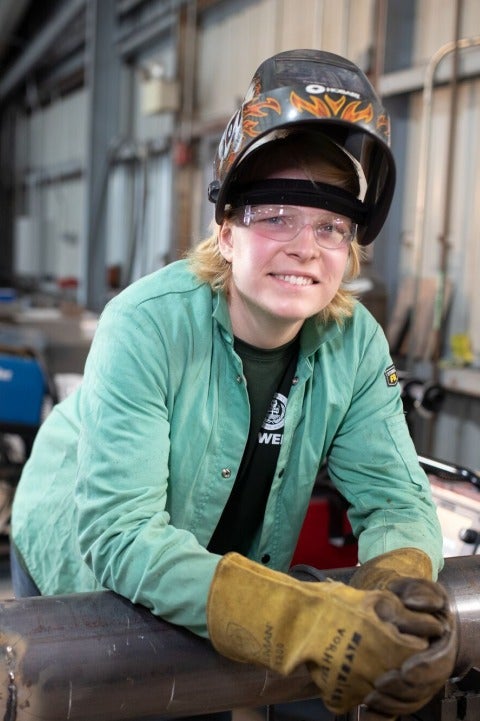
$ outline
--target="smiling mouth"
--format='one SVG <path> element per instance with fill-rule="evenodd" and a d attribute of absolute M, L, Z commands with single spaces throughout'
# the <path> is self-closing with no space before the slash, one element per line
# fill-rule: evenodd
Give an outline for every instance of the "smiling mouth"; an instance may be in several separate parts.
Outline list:
<path fill-rule="evenodd" d="M 303 276 L 289 275 L 272 274 L 274 277 L 292 285 L 299 286 L 309 286 L 315 284 L 315 281 L 311 278 Z"/>

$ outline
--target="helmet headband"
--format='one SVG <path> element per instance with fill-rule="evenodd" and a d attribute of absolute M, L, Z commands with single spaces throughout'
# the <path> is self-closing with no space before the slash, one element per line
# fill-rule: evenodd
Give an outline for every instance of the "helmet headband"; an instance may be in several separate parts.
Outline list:
<path fill-rule="evenodd" d="M 368 220 L 368 209 L 363 202 L 347 191 L 334 185 L 306 180 L 288 179 L 269 179 L 262 181 L 257 181 L 250 184 L 231 188 L 231 195 L 227 201 L 227 207 L 233 209 L 247 205 L 279 204 L 304 206 L 325 209 L 346 216 L 359 225 L 365 225 Z"/>

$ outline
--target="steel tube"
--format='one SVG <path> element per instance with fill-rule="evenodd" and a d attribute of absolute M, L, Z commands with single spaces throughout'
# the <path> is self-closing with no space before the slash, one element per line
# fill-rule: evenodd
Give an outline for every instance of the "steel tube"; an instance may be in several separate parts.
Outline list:
<path fill-rule="evenodd" d="M 242 707 L 253 707 L 316 697 L 316 691 L 305 668 L 301 667 L 287 679 L 257 667 L 231 662 L 217 654 L 208 642 L 153 616 L 149 611 L 110 592 L 100 592 L 2 601 L 0 605 L 0 716 L 6 721 L 120 721 L 145 717 L 192 715 Z M 458 615 L 460 634 L 460 648 L 456 672 L 463 673 L 469 668 L 480 664 L 480 555 L 447 559 L 441 578 L 448 591 L 452 607 Z M 326 573 L 337 580 L 347 580 L 354 569 L 337 569 Z"/>
<path fill-rule="evenodd" d="M 457 617 L 459 636 L 459 648 L 455 671 L 457 675 L 462 675 L 469 669 L 473 667 L 480 667 L 480 555 L 473 555 L 447 559 L 440 578 L 448 593 L 451 607 Z"/>
<path fill-rule="evenodd" d="M 231 662 L 217 654 L 207 641 L 154 617 L 149 611 L 109 592 L 3 601 L 0 606 L 0 717 L 7 721 L 47 720 L 52 721 L 116 721 L 163 716 L 178 716 L 313 697 L 317 693 L 304 668 L 286 679 L 263 669 Z"/>

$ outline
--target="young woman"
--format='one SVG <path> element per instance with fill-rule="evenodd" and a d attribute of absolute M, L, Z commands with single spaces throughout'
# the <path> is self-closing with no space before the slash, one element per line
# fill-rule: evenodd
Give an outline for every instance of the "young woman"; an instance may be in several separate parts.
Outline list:
<path fill-rule="evenodd" d="M 215 231 L 186 258 L 132 284 L 104 308 L 79 390 L 56 406 L 40 430 L 16 494 L 11 528 L 14 575 L 44 595 L 110 588 L 167 620 L 210 638 L 219 652 L 238 660 L 256 662 L 286 674 L 305 661 L 327 706 L 338 714 L 363 701 L 382 713 L 406 712 L 422 706 L 447 678 L 454 662 L 455 634 L 444 591 L 434 581 L 442 562 L 442 539 L 430 491 L 407 430 L 395 374 L 384 335 L 372 317 L 343 286 L 358 273 L 361 247 L 374 240 L 388 212 L 394 185 L 394 164 L 388 145 L 388 119 L 365 75 L 348 60 L 319 51 L 287 51 L 267 60 L 257 70 L 243 105 L 226 129 L 219 147 L 209 197 L 215 204 Z M 320 464 L 327 460 L 331 479 L 351 505 L 349 515 L 362 564 L 352 587 L 334 583 L 303 583 L 286 575 Z M 429 669 L 429 683 L 419 680 L 418 668 Z"/>

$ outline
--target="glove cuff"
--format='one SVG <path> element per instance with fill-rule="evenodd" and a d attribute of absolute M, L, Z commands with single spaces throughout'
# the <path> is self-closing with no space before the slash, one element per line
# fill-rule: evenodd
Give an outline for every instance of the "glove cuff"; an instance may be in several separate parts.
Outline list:
<path fill-rule="evenodd" d="M 217 652 L 235 660 L 262 664 L 282 673 L 291 671 L 291 664 L 285 657 L 271 650 L 275 643 L 275 633 L 282 633 L 286 635 L 302 622 L 305 612 L 305 605 L 309 606 L 309 596 L 313 597 L 311 603 L 315 604 L 315 593 L 318 589 L 318 584 L 303 583 L 285 574 L 267 568 L 239 554 L 232 552 L 226 554 L 219 563 L 211 584 L 207 604 L 207 623 L 210 639 Z M 283 644 L 288 646 L 287 639 L 283 638 Z M 303 632 L 309 632 L 307 626 Z"/>

